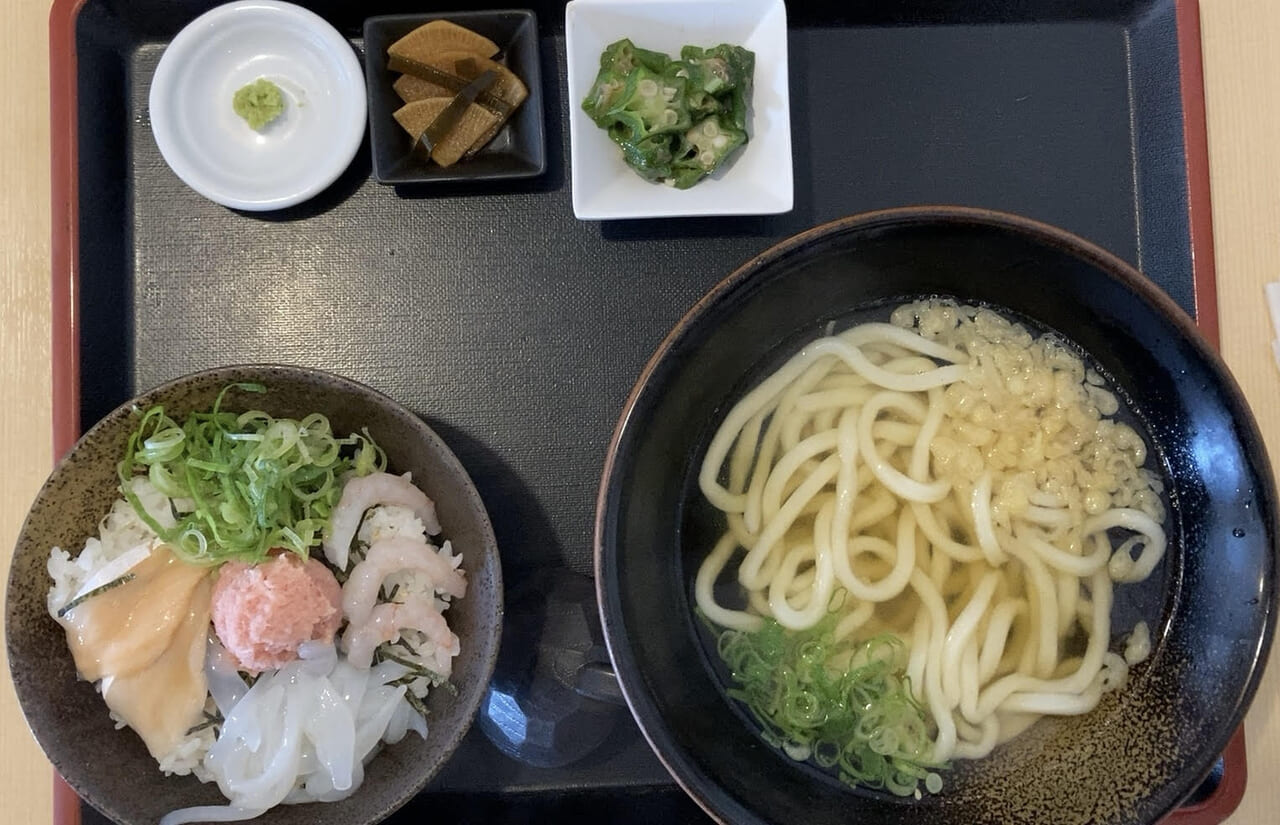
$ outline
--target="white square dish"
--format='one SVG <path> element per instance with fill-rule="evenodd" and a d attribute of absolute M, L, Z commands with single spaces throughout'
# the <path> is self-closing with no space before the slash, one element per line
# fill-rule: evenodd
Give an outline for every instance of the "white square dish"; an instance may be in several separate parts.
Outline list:
<path fill-rule="evenodd" d="M 783 0 L 573 0 L 566 6 L 566 21 L 572 197 L 575 216 L 582 220 L 691 216 L 774 214 L 792 209 L 793 191 L 785 8 Z M 742 46 L 755 53 L 755 67 L 747 130 L 749 141 L 727 165 L 685 191 L 645 180 L 625 164 L 620 149 L 580 106 L 599 70 L 601 52 L 621 38 L 630 38 L 637 46 L 677 56 L 684 45 L 709 47 L 724 43 Z"/>

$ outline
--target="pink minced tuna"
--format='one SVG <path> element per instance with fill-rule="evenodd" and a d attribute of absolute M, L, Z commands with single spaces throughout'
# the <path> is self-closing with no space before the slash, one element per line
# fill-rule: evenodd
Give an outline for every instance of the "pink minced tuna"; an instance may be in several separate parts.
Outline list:
<path fill-rule="evenodd" d="M 309 640 L 331 641 L 341 622 L 341 588 L 332 573 L 316 559 L 304 560 L 292 553 L 284 553 L 257 565 L 233 561 L 222 565 L 213 591 L 211 611 L 215 631 L 224 646 L 237 661 L 240 669 L 252 673 L 280 667 L 297 658 L 298 645 Z"/>

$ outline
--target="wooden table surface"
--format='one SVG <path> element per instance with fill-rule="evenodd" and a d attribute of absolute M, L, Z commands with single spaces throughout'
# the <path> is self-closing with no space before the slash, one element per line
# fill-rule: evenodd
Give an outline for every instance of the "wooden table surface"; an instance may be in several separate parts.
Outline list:
<path fill-rule="evenodd" d="M 1280 457 L 1280 373 L 1269 352 L 1273 334 L 1263 301 L 1263 284 L 1280 278 L 1280 3 L 1275 0 L 1200 0 L 1217 274 L 1223 354 L 1243 387 L 1262 426 L 1271 455 Z M 0 73 L 6 93 L 0 97 L 0 191 L 4 192 L 0 215 L 0 385 L 6 397 L 0 415 L 0 567 L 6 580 L 8 560 L 25 510 L 51 466 L 49 282 L 49 166 L 47 0 L 4 0 L 10 39 L 0 54 Z M 51 821 L 51 769 L 25 727 L 8 676 L 0 676 L 0 821 L 40 825 Z M 1249 784 L 1242 804 L 1229 821 L 1234 825 L 1269 825 L 1280 818 L 1280 667 L 1271 667 L 1247 718 Z M 0 649 L 0 671 L 8 672 Z"/>

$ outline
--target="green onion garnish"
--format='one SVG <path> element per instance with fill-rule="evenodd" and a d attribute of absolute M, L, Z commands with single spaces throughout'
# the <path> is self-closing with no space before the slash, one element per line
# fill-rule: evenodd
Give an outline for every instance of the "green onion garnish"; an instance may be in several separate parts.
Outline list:
<path fill-rule="evenodd" d="M 912 697 L 905 673 L 909 654 L 900 638 L 888 633 L 860 642 L 834 639 L 835 616 L 830 616 L 809 631 L 790 631 L 770 619 L 757 631 L 722 630 L 718 636 L 718 652 L 730 670 L 735 686 L 727 694 L 745 705 L 762 727 L 762 738 L 800 761 L 808 759 L 822 767 L 834 770 L 845 784 L 885 789 L 900 796 L 910 795 L 941 766 L 930 760 L 933 745 L 928 714 Z"/>
<path fill-rule="evenodd" d="M 257 394 L 267 391 L 262 384 L 236 383 L 223 388 L 210 411 L 191 413 L 180 426 L 159 404 L 142 412 L 118 469 L 123 494 L 141 518 L 187 562 L 214 565 L 230 560 L 261 562 L 272 548 L 283 548 L 304 557 L 318 544 L 339 497 L 342 478 L 385 469 L 387 457 L 366 432 L 337 439 L 326 416 L 312 413 L 301 420 L 275 418 L 258 409 L 239 414 L 221 410 L 224 397 L 232 388 Z M 148 514 L 128 482 L 142 471 L 165 497 L 192 502 L 193 511 L 177 514 L 177 525 L 166 529 Z"/>

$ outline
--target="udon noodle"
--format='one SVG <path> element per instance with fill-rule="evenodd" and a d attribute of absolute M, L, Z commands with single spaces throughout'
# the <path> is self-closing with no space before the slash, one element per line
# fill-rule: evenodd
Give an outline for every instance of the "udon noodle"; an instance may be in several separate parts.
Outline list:
<path fill-rule="evenodd" d="M 1126 680 L 1129 666 L 1147 656 L 1145 625 L 1123 655 L 1111 651 L 1113 587 L 1149 577 L 1166 548 L 1161 482 L 1145 465 L 1148 447 L 1132 427 L 1115 419 L 1120 401 L 1074 351 L 1052 335 L 1040 336 L 988 309 L 933 299 L 897 307 L 888 323 L 865 323 L 813 341 L 736 403 L 714 436 L 699 475 L 700 490 L 726 517 L 728 529 L 701 565 L 695 581 L 696 604 L 709 620 L 725 628 L 754 632 L 768 618 L 795 632 L 833 618 L 836 640 L 895 634 L 907 647 L 905 678 L 914 699 L 929 713 L 933 763 L 981 757 L 1043 715 L 1084 714 Z M 715 585 L 734 560 L 746 607 L 737 609 L 718 602 Z"/>

